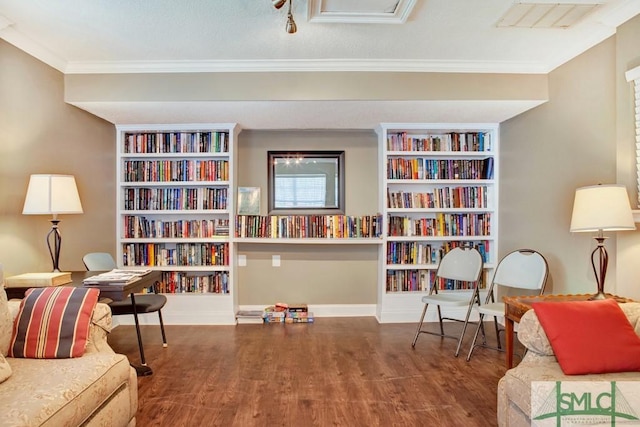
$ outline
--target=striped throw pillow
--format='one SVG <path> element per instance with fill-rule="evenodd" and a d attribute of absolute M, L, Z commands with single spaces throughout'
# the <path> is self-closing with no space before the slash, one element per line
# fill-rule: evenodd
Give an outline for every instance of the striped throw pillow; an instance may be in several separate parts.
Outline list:
<path fill-rule="evenodd" d="M 92 288 L 85 288 L 61 286 L 57 287 L 37 288 L 28 289 L 20 305 L 19 311 L 14 323 L 12 337 L 10 345 L 10 356 L 17 358 L 35 358 L 40 359 L 81 357 L 84 353 L 88 336 L 90 322 L 93 310 L 97 302 L 99 290 Z"/>

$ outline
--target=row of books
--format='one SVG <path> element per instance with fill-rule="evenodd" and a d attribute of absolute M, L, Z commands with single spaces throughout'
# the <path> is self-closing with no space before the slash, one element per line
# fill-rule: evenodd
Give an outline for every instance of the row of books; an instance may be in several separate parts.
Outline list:
<path fill-rule="evenodd" d="M 226 243 L 179 243 L 175 245 L 175 249 L 167 248 L 165 243 L 133 243 L 123 244 L 123 266 L 229 266 L 229 245 Z"/>
<path fill-rule="evenodd" d="M 403 179 L 407 180 L 426 179 L 472 180 L 487 179 L 493 179 L 493 158 L 491 157 L 484 159 L 434 159 L 417 157 L 408 159 L 400 157 L 392 157 L 387 159 L 387 179 Z"/>
<path fill-rule="evenodd" d="M 436 270 L 389 270 L 386 275 L 386 292 L 429 292 L 433 283 L 438 290 L 468 290 L 474 288 L 474 284 L 469 282 L 454 280 L 450 280 L 441 278 L 436 281 Z M 482 290 L 485 286 L 488 272 L 485 270 L 479 285 Z"/>
<path fill-rule="evenodd" d="M 389 187 L 387 190 L 387 206 L 390 208 L 487 208 L 487 186 L 466 186 L 464 187 L 450 187 L 436 188 L 431 192 L 416 192 L 392 191 Z"/>
<path fill-rule="evenodd" d="M 157 290 L 162 293 L 206 293 L 229 294 L 228 277 L 228 272 L 213 272 L 205 274 L 197 274 L 181 272 L 162 272 L 162 280 Z"/>
<path fill-rule="evenodd" d="M 390 216 L 388 222 L 388 236 L 438 236 L 442 237 L 453 236 L 490 236 L 491 217 L 491 213 L 468 213 L 454 214 L 436 213 L 434 218 L 409 218 L 405 216 Z"/>
<path fill-rule="evenodd" d="M 434 245 L 422 242 L 387 242 L 386 259 L 387 265 L 405 265 L 409 264 L 414 265 L 418 264 L 425 265 L 437 265 L 445 254 L 455 247 L 475 247 L 481 254 L 485 263 L 489 262 L 491 254 L 489 250 L 490 246 L 488 241 L 475 242 L 473 241 L 453 241 L 449 242 L 445 242 L 441 245 Z"/>
<path fill-rule="evenodd" d="M 414 135 L 410 135 L 406 132 L 400 132 L 387 135 L 387 150 L 392 151 L 429 151 L 462 152 L 488 152 L 492 150 L 490 134 L 485 132 L 470 132 L 462 133 L 452 132 L 443 134 L 422 136 Z"/>
<path fill-rule="evenodd" d="M 236 219 L 235 237 L 267 238 L 376 238 L 381 236 L 382 230 L 382 215 L 355 216 L 335 215 L 300 215 L 278 216 L 238 215 Z"/>
<path fill-rule="evenodd" d="M 280 303 L 266 307 L 262 310 L 239 310 L 236 314 L 236 319 L 239 324 L 251 324 L 274 323 L 314 323 L 314 317 L 313 312 L 309 312 L 307 304 L 297 304 L 291 305 Z"/>
<path fill-rule="evenodd" d="M 314 316 L 313 312 L 296 313 L 288 312 L 273 312 L 271 313 L 265 313 L 264 322 L 267 323 L 314 323 Z"/>
<path fill-rule="evenodd" d="M 126 160 L 124 163 L 124 182 L 189 182 L 206 181 L 227 181 L 229 178 L 229 164 L 228 160 L 215 160 L 211 159 L 205 160 L 183 159 L 185 160 Z"/>
<path fill-rule="evenodd" d="M 123 149 L 125 153 L 227 153 L 229 150 L 229 132 L 216 132 L 204 131 L 202 132 L 157 132 L 135 133 L 125 133 Z"/>
<path fill-rule="evenodd" d="M 148 219 L 144 216 L 139 216 L 125 215 L 123 219 L 124 234 L 123 238 L 202 238 L 229 235 L 229 219 L 189 220 L 182 220 L 168 221 L 153 219 Z"/>
<path fill-rule="evenodd" d="M 227 209 L 228 188 L 205 188 L 201 187 L 193 188 L 136 188 L 124 188 L 124 210 L 203 210 Z"/>

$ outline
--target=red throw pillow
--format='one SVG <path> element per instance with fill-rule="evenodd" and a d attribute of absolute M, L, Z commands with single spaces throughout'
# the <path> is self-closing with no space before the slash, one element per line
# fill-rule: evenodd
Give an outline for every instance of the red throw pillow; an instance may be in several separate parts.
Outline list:
<path fill-rule="evenodd" d="M 607 299 L 592 301 L 540 302 L 531 304 L 549 340 L 563 372 L 569 375 L 640 371 L 640 338 L 615 300 Z"/>
<path fill-rule="evenodd" d="M 70 358 L 83 356 L 88 338 L 90 320 L 98 298 L 99 290 L 92 288 L 61 287 L 35 288 L 27 290 L 20 306 L 19 311 L 14 323 L 9 352 L 11 357 L 20 358 Z"/>

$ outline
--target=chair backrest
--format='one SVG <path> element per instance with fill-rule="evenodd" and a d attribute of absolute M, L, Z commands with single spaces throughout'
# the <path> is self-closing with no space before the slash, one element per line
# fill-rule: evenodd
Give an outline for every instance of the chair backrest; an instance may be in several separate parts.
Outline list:
<path fill-rule="evenodd" d="M 117 268 L 117 266 L 111 254 L 102 252 L 87 253 L 83 258 L 83 262 L 88 271 L 102 271 L 111 270 Z"/>
<path fill-rule="evenodd" d="M 483 268 L 483 260 L 479 251 L 474 248 L 464 248 L 458 247 L 449 251 L 442 257 L 437 270 L 437 276 L 441 278 L 470 282 L 478 282 Z"/>
<path fill-rule="evenodd" d="M 520 249 L 507 254 L 499 263 L 496 269 L 493 279 L 493 283 L 503 287 L 531 290 L 538 290 L 541 294 L 544 290 L 548 273 L 548 265 L 546 260 L 539 252 L 529 249 Z"/>

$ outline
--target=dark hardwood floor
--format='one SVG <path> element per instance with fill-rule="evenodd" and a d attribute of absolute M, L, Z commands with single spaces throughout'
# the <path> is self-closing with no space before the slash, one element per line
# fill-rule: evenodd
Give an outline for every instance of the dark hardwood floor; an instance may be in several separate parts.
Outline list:
<path fill-rule="evenodd" d="M 504 353 L 481 348 L 476 350 L 470 362 L 465 360 L 473 330 L 469 331 L 459 358 L 454 358 L 456 340 L 422 334 L 414 350 L 410 347 L 416 324 L 378 324 L 373 317 L 354 318 L 317 318 L 315 324 L 278 324 L 223 326 L 166 326 L 169 347 L 163 349 L 159 326 L 142 326 L 147 361 L 155 374 L 138 378 L 139 394 L 138 426 L 451 426 L 496 426 L 496 389 L 498 380 L 505 372 Z M 119 326 L 109 335 L 109 342 L 116 352 L 126 354 L 133 363 L 140 362 L 134 326 Z M 458 323 L 448 323 L 449 331 L 460 330 Z"/>

